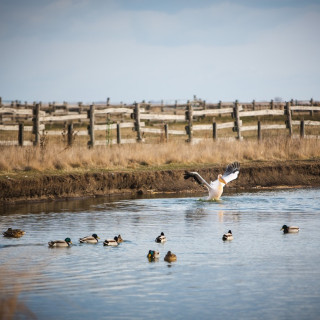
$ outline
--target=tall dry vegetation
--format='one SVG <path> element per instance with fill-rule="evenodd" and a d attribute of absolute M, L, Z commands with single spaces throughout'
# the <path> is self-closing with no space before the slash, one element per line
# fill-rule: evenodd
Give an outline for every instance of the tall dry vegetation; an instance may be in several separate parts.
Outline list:
<path fill-rule="evenodd" d="M 264 139 L 261 143 L 255 140 L 231 141 L 220 140 L 216 141 L 210 140 L 192 145 L 187 143 L 175 142 L 152 144 L 144 144 L 116 145 L 105 147 L 96 147 L 90 150 L 84 146 L 75 146 L 67 149 L 61 144 L 48 145 L 44 148 L 38 147 L 2 147 L 0 154 L 0 172 L 6 172 L 16 170 L 21 171 L 36 170 L 40 171 L 49 170 L 64 170 L 68 171 L 78 169 L 111 169 L 134 168 L 142 166 L 182 165 L 195 164 L 205 164 L 226 163 L 232 161 L 242 161 L 263 160 L 267 161 L 280 160 L 292 160 L 315 159 L 320 158 L 320 139 L 290 139 L 286 137 Z"/>

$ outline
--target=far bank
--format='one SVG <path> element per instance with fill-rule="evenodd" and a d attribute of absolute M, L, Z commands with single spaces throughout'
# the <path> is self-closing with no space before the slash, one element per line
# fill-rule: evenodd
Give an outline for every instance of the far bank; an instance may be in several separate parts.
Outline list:
<path fill-rule="evenodd" d="M 9 203 L 25 201 L 54 200 L 81 197 L 92 197 L 113 194 L 183 193 L 203 191 L 206 195 L 206 190 L 191 180 L 184 180 L 183 175 L 185 170 L 197 171 L 207 180 L 214 180 L 219 173 L 223 173 L 226 165 L 201 165 L 176 168 L 171 169 L 165 168 L 141 168 L 133 170 L 106 171 L 98 170 L 84 172 L 54 172 L 50 173 L 34 172 L 22 172 L 0 176 L 0 203 Z M 295 161 L 284 161 L 266 162 L 262 161 L 242 163 L 238 179 L 225 186 L 225 194 L 230 190 L 246 190 L 264 188 L 299 187 L 313 187 L 320 186 L 320 160 L 299 160 Z"/>

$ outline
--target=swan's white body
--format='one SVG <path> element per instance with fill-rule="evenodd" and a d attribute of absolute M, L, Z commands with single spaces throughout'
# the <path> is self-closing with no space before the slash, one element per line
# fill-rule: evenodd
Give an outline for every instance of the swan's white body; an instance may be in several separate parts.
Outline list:
<path fill-rule="evenodd" d="M 240 164 L 237 162 L 235 162 L 228 165 L 223 175 L 219 174 L 217 179 L 215 181 L 211 181 L 210 183 L 206 182 L 197 172 L 186 172 L 185 175 L 185 179 L 192 177 L 201 185 L 203 185 L 207 188 L 209 193 L 207 198 L 205 199 L 208 200 L 219 200 L 223 192 L 223 189 L 225 185 L 231 181 L 236 179 L 238 176 L 240 168 Z"/>

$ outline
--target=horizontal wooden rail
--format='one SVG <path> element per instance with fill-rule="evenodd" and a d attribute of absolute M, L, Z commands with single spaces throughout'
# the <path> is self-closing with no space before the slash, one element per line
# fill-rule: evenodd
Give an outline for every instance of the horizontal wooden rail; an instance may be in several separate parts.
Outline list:
<path fill-rule="evenodd" d="M 196 116 L 212 116 L 216 115 L 229 113 L 233 113 L 233 108 L 223 108 L 221 109 L 213 109 L 203 110 L 193 111 L 193 115 Z"/>
<path fill-rule="evenodd" d="M 180 115 L 156 114 L 147 114 L 141 113 L 140 115 L 140 119 L 143 120 L 148 120 L 165 121 L 185 121 L 185 115 Z"/>
<path fill-rule="evenodd" d="M 320 121 L 314 121 L 308 120 L 304 120 L 304 124 L 306 125 L 315 126 L 320 126 Z M 301 121 L 293 120 L 292 123 L 294 125 L 300 125 Z"/>
<path fill-rule="evenodd" d="M 282 110 L 270 110 L 266 109 L 268 110 L 249 111 L 243 111 L 239 113 L 239 116 L 242 117 L 261 116 L 270 115 L 284 115 L 284 111 Z"/>
<path fill-rule="evenodd" d="M 56 122 L 76 120 L 83 120 L 88 119 L 88 116 L 85 114 L 79 114 L 77 115 L 73 115 L 55 116 L 45 116 L 40 117 L 40 121 L 43 122 Z"/>

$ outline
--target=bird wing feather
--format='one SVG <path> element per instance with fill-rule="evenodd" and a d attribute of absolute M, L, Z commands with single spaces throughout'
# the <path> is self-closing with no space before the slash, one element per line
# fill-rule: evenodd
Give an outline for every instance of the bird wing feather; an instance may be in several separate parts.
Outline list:
<path fill-rule="evenodd" d="M 235 180 L 238 176 L 240 169 L 240 163 L 238 162 L 234 162 L 230 164 L 229 164 L 226 169 L 222 177 L 226 182 L 227 183 L 228 183 L 233 180 Z"/>
<path fill-rule="evenodd" d="M 189 179 L 191 177 L 200 185 L 204 185 L 208 188 L 212 188 L 211 187 L 199 174 L 200 173 L 194 172 L 190 172 L 186 171 L 184 175 L 184 179 Z"/>

